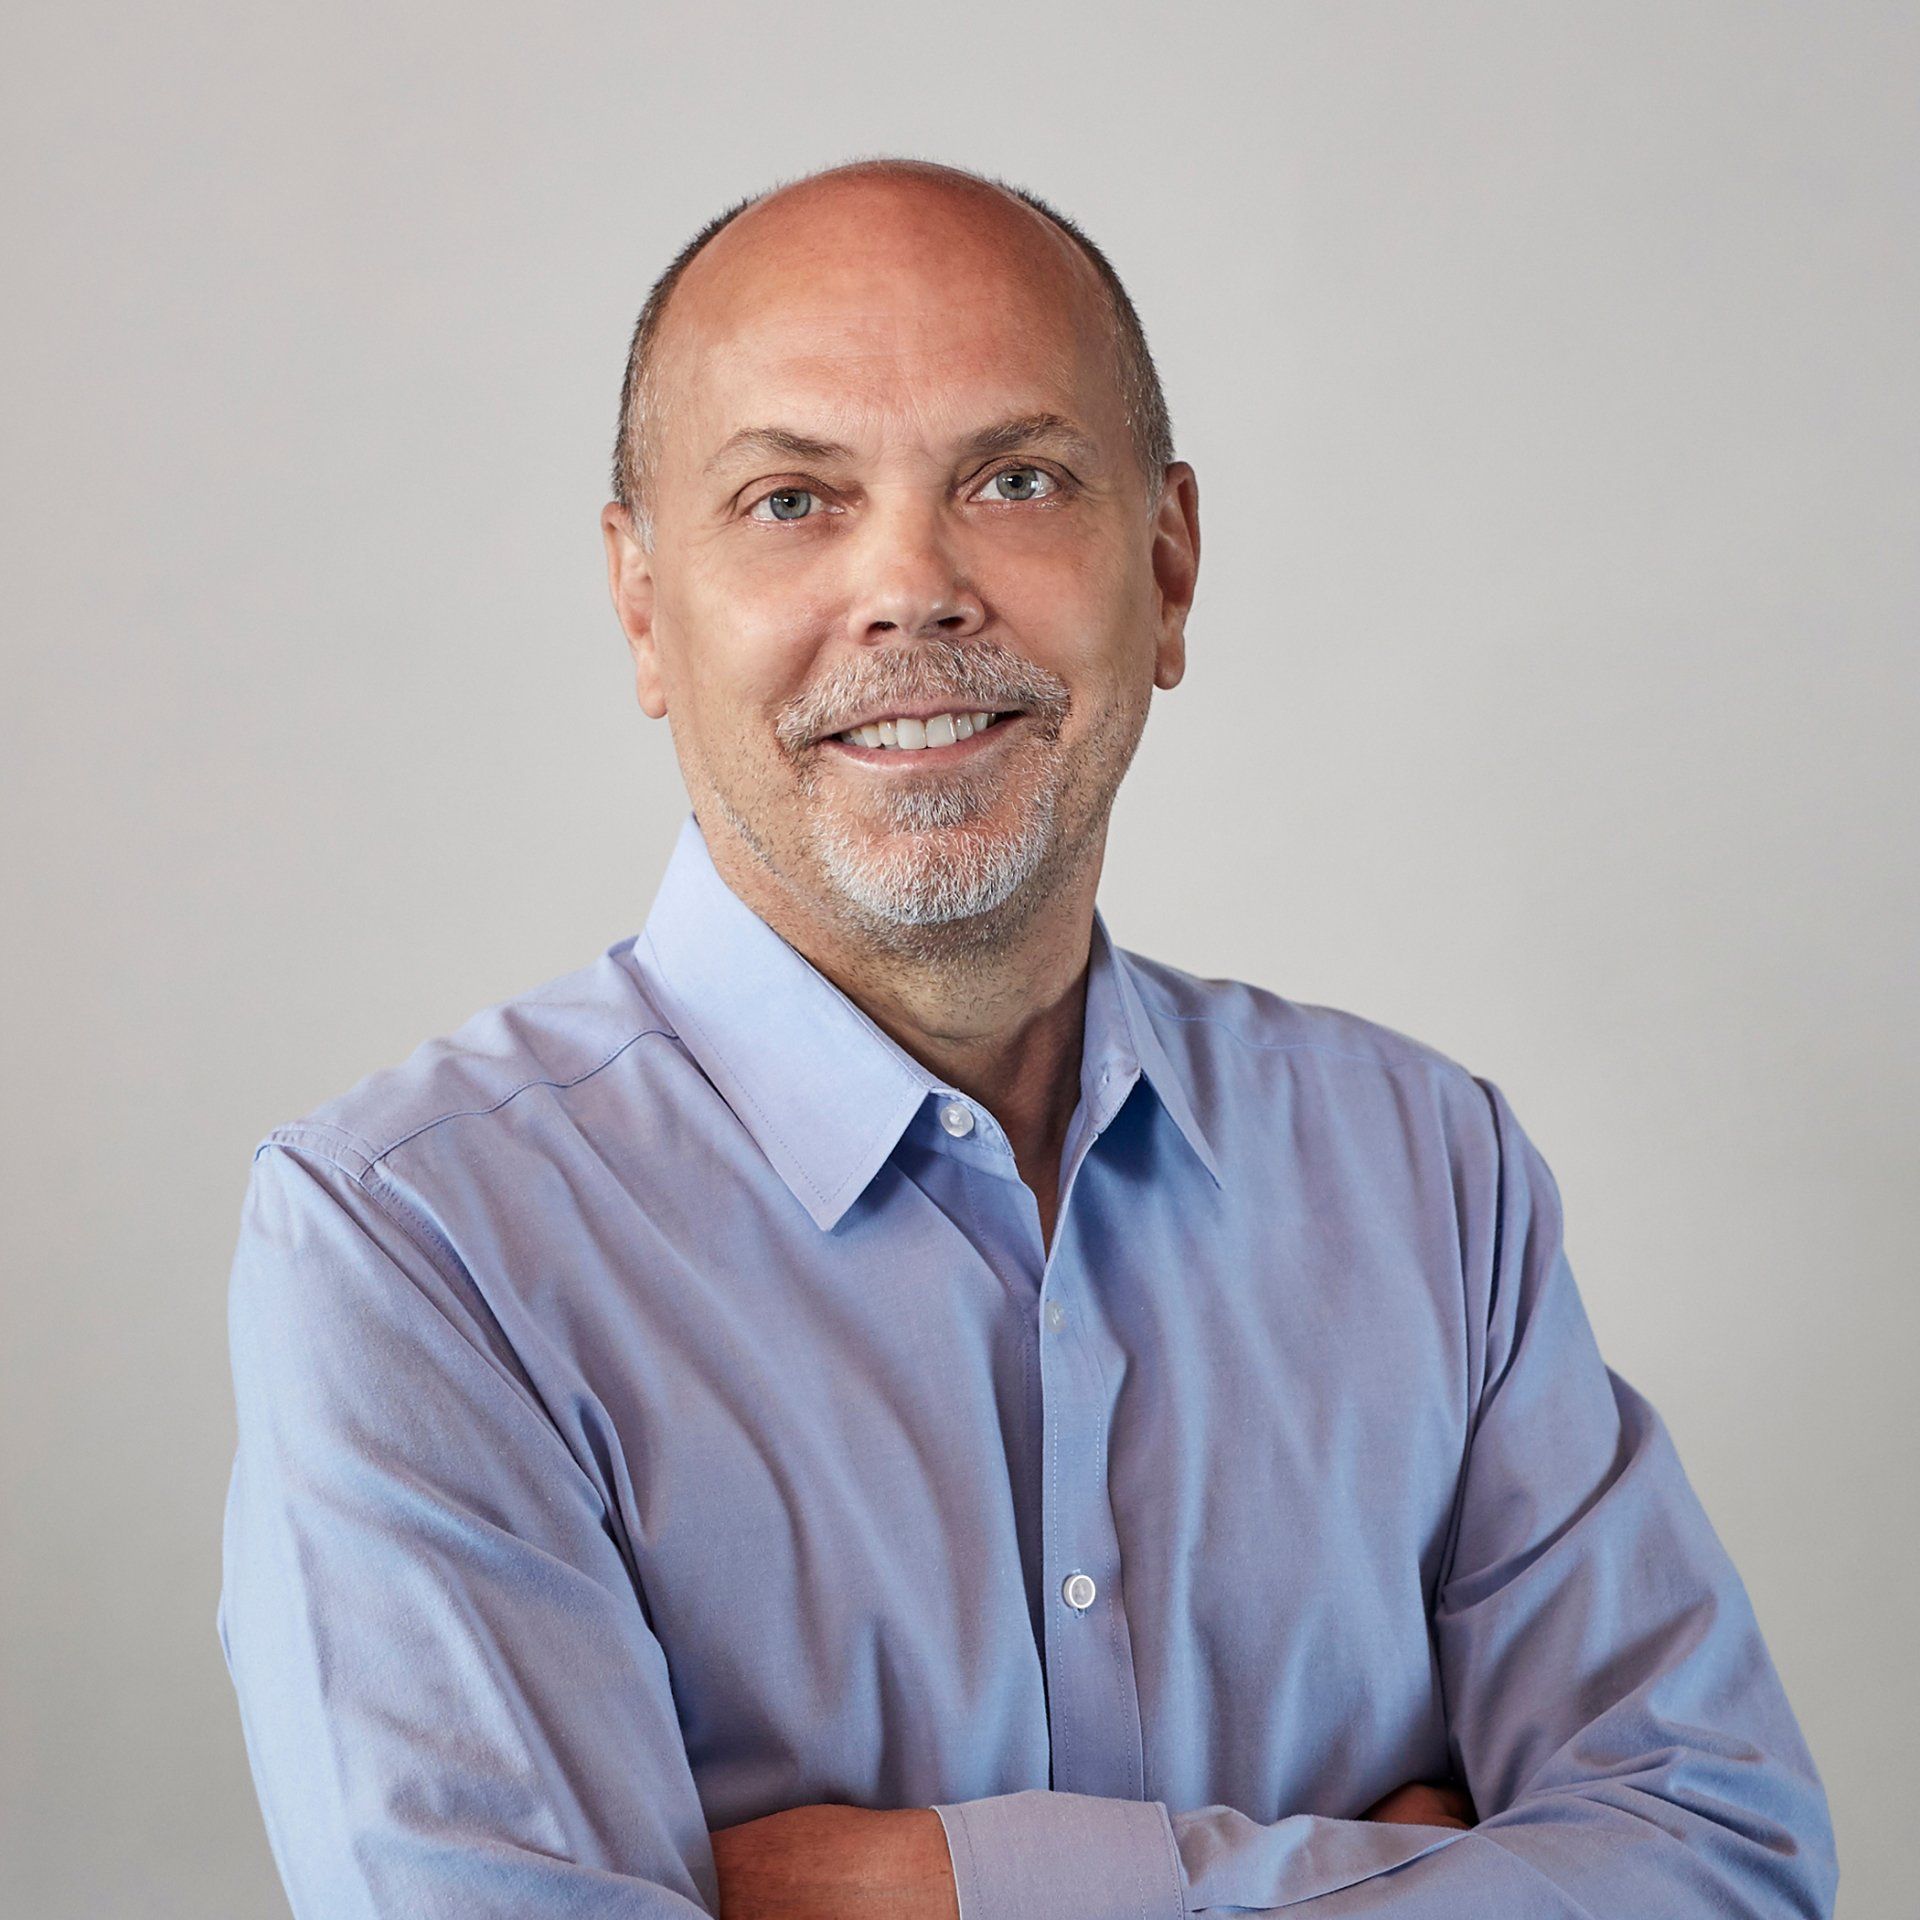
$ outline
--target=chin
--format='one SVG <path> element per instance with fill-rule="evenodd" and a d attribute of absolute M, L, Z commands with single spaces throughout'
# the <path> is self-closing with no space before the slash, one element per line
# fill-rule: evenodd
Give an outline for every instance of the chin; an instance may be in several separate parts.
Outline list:
<path fill-rule="evenodd" d="M 1049 809 L 1013 830 L 984 831 L 974 822 L 935 823 L 877 833 L 831 827 L 819 837 L 818 856 L 828 883 L 866 920 L 900 926 L 943 926 L 974 920 L 996 912 L 1028 885 L 1044 863 L 1052 836 Z"/>

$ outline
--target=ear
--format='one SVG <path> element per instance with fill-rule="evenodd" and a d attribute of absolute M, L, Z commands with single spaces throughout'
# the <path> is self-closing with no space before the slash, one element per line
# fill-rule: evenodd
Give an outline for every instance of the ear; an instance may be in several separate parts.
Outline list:
<path fill-rule="evenodd" d="M 1160 632 L 1156 648 L 1155 687 L 1171 690 L 1183 678 L 1185 663 L 1185 623 L 1196 589 L 1200 545 L 1197 478 L 1191 465 L 1177 460 L 1166 467 L 1158 506 L 1153 520 L 1151 559 L 1157 593 Z"/>
<path fill-rule="evenodd" d="M 653 628 L 654 586 L 651 557 L 640 540 L 629 511 L 616 500 L 604 506 L 601 517 L 611 598 L 634 661 L 638 704 L 649 717 L 660 720 L 666 713 L 665 690 Z"/>

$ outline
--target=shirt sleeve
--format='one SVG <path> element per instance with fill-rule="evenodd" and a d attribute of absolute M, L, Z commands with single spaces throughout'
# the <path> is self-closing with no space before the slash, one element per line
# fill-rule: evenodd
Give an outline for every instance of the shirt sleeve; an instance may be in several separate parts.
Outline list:
<path fill-rule="evenodd" d="M 227 1505 L 218 1624 L 271 1846 L 298 1920 L 435 1920 L 642 1919 L 718 1912 L 711 1840 L 686 1757 L 662 1653 L 594 1485 L 561 1437 L 452 1250 L 369 1170 L 351 1171 L 320 1150 L 268 1142 L 254 1156 L 228 1295 L 238 1440 Z"/>
<path fill-rule="evenodd" d="M 1449 1556 L 1432 1619 L 1455 1771 L 1480 1816 L 1472 1830 L 1293 1815 L 1268 1823 L 1223 1805 L 1186 1809 L 1035 1789 L 943 1807 L 963 1919 L 1170 1920 L 1223 1910 L 1347 1919 L 1446 1920 L 1483 1912 L 1509 1920 L 1596 1920 L 1621 1914 L 1778 1920 L 1831 1916 L 1838 1874 L 1828 1802 L 1743 1588 L 1652 1405 L 1602 1360 L 1565 1254 L 1558 1186 L 1496 1085 L 1483 1079 L 1496 1144 L 1497 1188 L 1480 1373 Z"/>

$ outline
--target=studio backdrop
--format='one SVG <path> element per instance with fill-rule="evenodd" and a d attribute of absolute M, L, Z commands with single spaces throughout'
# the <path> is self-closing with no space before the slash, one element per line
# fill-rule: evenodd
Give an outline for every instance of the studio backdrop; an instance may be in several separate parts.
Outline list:
<path fill-rule="evenodd" d="M 1184 684 L 1158 697 L 1116 811 L 1100 904 L 1122 945 L 1399 1027 L 1501 1084 L 1560 1179 L 1571 1259 L 1606 1359 L 1655 1403 L 1746 1586 L 1833 1803 L 1845 1915 L 1907 1911 L 1915 1533 L 1916 791 L 1920 23 L 1904 6 L 1325 4 L 918 9 L 873 5 L 60 5 L 15 6 L 0 36 L 4 185 L 5 744 L 4 1567 L 0 1908 L 40 1920 L 284 1914 L 213 1625 L 233 1424 L 224 1296 L 250 1151 L 267 1131 L 500 998 L 583 963 L 640 925 L 686 808 L 666 729 L 638 712 L 597 531 L 628 331 L 650 279 L 713 212 L 794 173 L 873 152 L 951 160 L 1032 188 L 1086 226 L 1129 284 L 1200 483 L 1202 564 Z"/>

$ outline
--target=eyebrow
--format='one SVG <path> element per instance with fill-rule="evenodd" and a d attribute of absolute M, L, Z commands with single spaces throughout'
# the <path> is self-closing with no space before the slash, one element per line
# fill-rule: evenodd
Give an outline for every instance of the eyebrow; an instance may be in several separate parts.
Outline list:
<path fill-rule="evenodd" d="M 814 439 L 777 426 L 761 426 L 741 429 L 728 438 L 705 465 L 710 474 L 743 453 L 752 452 L 787 455 L 801 460 L 822 461 L 851 457 L 851 450 L 834 442 Z"/>
<path fill-rule="evenodd" d="M 988 457 L 1036 443 L 1050 444 L 1088 461 L 1097 461 L 1099 450 L 1093 438 L 1066 416 L 1049 411 L 1014 418 L 985 429 L 971 437 L 961 451 L 973 457 Z"/>
<path fill-rule="evenodd" d="M 1003 420 L 968 437 L 957 450 L 965 457 L 987 457 L 1044 442 L 1089 462 L 1098 460 L 1098 444 L 1068 417 L 1057 413 L 1043 412 Z M 776 425 L 743 428 L 729 437 L 705 465 L 709 475 L 745 452 L 785 455 L 800 460 L 822 462 L 853 459 L 853 450 L 839 443 L 813 438 Z"/>

